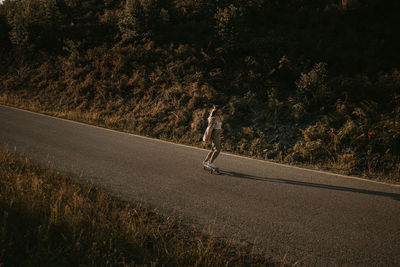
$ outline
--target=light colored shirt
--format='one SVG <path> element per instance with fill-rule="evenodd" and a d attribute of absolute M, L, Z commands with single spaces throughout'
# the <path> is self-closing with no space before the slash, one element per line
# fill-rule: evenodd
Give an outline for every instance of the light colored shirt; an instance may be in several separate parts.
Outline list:
<path fill-rule="evenodd" d="M 214 129 L 218 129 L 216 130 L 222 129 L 222 121 L 216 121 L 216 124 Z"/>

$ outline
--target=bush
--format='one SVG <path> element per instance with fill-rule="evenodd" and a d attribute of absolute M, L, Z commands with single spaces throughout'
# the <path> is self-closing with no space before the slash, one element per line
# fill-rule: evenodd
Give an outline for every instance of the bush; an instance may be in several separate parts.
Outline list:
<path fill-rule="evenodd" d="M 124 44 L 143 39 L 152 39 L 155 33 L 163 23 L 169 23 L 169 13 L 164 7 L 165 3 L 160 0 L 126 0 L 124 7 L 119 16 L 119 28 L 122 35 L 122 40 L 120 41 Z"/>
<path fill-rule="evenodd" d="M 323 62 L 314 65 L 313 69 L 305 74 L 301 74 L 299 81 L 296 84 L 297 90 L 293 100 L 292 101 L 295 119 L 302 119 L 310 112 L 322 111 L 332 103 L 333 97 L 333 90 L 329 87 L 328 83 L 328 79 L 327 64 Z"/>
<path fill-rule="evenodd" d="M 45 1 L 37 0 L 24 0 L 15 2 L 15 9 L 11 11 L 8 17 L 8 22 L 11 27 L 10 37 L 12 44 L 20 48 L 38 49 L 45 48 L 49 49 L 55 46 L 60 36 L 59 30 L 62 26 L 63 17 L 60 11 L 57 0 L 49 0 Z"/>
<path fill-rule="evenodd" d="M 325 123 L 318 122 L 313 125 L 308 127 L 302 131 L 302 138 L 295 145 L 293 149 L 295 154 L 297 154 L 297 160 L 305 161 L 312 163 L 323 163 L 332 160 L 333 153 L 331 144 L 332 140 L 329 127 Z"/>
<path fill-rule="evenodd" d="M 222 43 L 224 48 L 228 51 L 233 50 L 238 47 L 239 43 L 238 43 L 241 32 L 242 24 L 241 18 L 243 14 L 241 12 L 238 8 L 232 4 L 222 9 L 218 7 L 215 16 L 216 24 L 215 29 L 216 27 L 216 33 L 218 37 Z"/>
<path fill-rule="evenodd" d="M 7 15 L 4 9 L 0 6 L 0 46 L 2 49 L 6 49 L 9 48 L 10 44 L 9 36 L 10 28 L 7 22 Z"/>

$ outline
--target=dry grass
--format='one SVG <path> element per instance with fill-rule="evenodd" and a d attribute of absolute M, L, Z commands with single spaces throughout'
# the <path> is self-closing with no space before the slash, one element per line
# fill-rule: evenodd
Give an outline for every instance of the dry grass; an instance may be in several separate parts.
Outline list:
<path fill-rule="evenodd" d="M 207 237 L 170 218 L 164 218 L 144 208 L 114 199 L 109 195 L 94 188 L 74 181 L 67 177 L 36 166 L 27 159 L 24 160 L 8 152 L 0 152 L 0 266 L 160 266 L 262 266 L 267 265 L 282 266 L 278 264 L 269 264 L 267 260 L 255 255 L 251 256 L 247 249 L 235 247 L 223 241 Z"/>

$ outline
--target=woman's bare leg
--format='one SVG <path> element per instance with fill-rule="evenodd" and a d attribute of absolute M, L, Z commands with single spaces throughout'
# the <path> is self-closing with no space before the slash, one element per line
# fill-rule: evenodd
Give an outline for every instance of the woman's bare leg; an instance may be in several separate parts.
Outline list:
<path fill-rule="evenodd" d="M 204 161 L 204 162 L 208 162 L 212 156 L 214 152 L 214 151 L 213 147 L 206 157 Z"/>
<path fill-rule="evenodd" d="M 210 163 L 213 163 L 216 158 L 217 158 L 220 153 L 221 149 L 221 143 L 219 135 L 217 135 L 213 140 L 213 152 L 211 156 L 211 160 Z"/>

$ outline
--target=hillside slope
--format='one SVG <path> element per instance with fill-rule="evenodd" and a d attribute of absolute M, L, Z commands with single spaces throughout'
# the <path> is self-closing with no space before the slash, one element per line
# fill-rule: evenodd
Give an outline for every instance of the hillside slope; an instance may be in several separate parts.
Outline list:
<path fill-rule="evenodd" d="M 395 181 L 400 181 L 400 99 L 399 42 L 395 35 L 400 30 L 399 1 L 355 0 L 322 2 L 314 0 L 278 1 L 266 0 L 238 1 L 150 0 L 109 0 L 105 1 L 93 0 L 74 1 L 6 0 L 0 6 L 0 60 L 0 101 L 4 103 L 137 133 L 200 146 L 208 112 L 213 103 L 221 105 L 224 110 L 224 150 L 251 156 L 293 163 L 310 164 L 354 174 L 370 175 Z"/>

